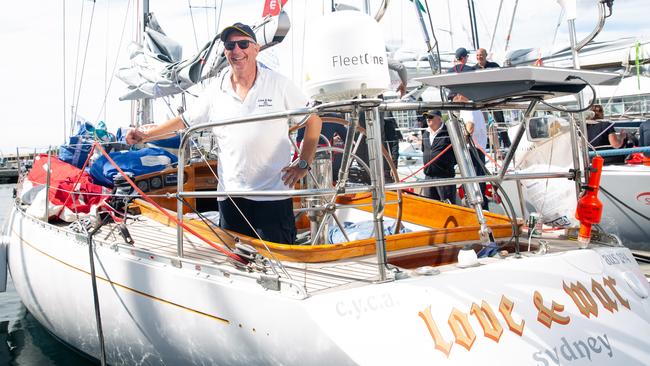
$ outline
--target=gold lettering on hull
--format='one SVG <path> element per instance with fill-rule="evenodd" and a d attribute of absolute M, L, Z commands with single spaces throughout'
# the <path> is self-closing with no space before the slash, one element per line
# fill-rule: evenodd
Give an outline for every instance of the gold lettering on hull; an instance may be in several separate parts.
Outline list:
<path fill-rule="evenodd" d="M 514 303 L 506 297 L 503 294 L 500 303 L 499 310 L 506 322 L 506 323 L 511 331 L 520 336 L 522 336 L 524 328 L 525 322 L 523 318 L 518 325 L 514 320 L 512 316 L 512 311 L 514 307 Z"/>
<path fill-rule="evenodd" d="M 443 338 L 435 322 L 432 317 L 431 312 L 431 305 L 424 310 L 425 311 L 420 311 L 418 314 L 424 321 L 431 336 L 433 340 L 435 348 L 443 353 L 448 357 L 450 351 L 452 346 L 452 342 L 446 342 Z"/>
<path fill-rule="evenodd" d="M 607 293 L 604 288 L 601 284 L 592 279 L 591 283 L 592 285 L 592 291 L 599 300 L 605 309 L 611 312 L 618 311 L 618 306 L 615 300 L 611 299 L 611 298 Z"/>
<path fill-rule="evenodd" d="M 582 283 L 578 282 L 567 285 L 563 280 L 563 288 L 565 292 L 569 295 L 576 305 L 581 313 L 589 319 L 592 313 L 596 318 L 598 315 L 598 307 L 596 302 L 587 289 Z"/>
<path fill-rule="evenodd" d="M 615 286 L 616 285 L 616 281 L 615 279 L 611 277 L 606 277 L 608 278 L 603 278 L 603 284 L 608 287 L 610 288 L 610 289 L 621 304 L 629 310 L 630 310 L 630 307 L 629 302 L 620 295 Z"/>
<path fill-rule="evenodd" d="M 417 314 L 424 322 L 434 343 L 434 347 L 448 358 L 454 342 L 466 348 L 469 352 L 477 338 L 469 319 L 469 315 L 475 316 L 483 330 L 483 336 L 499 343 L 503 333 L 503 327 L 491 307 L 486 301 L 482 299 L 480 308 L 477 303 L 472 303 L 469 314 L 462 312 L 454 307 L 448 318 L 448 324 L 455 339 L 451 342 L 444 339 L 431 313 L 431 305 Z M 619 311 L 618 302 L 624 307 L 630 309 L 629 301 L 621 296 L 616 287 L 616 280 L 611 277 L 607 277 L 600 283 L 591 278 L 591 292 L 581 282 L 569 283 L 562 282 L 563 288 L 576 305 L 579 311 L 588 319 L 592 316 L 599 317 L 598 302 L 602 304 L 604 308 L 613 313 Z M 537 320 L 550 329 L 553 323 L 561 325 L 570 324 L 571 318 L 562 314 L 566 306 L 551 299 L 550 307 L 545 306 L 542 294 L 536 290 L 533 295 L 533 303 L 538 312 Z M 502 294 L 499 306 L 499 310 L 510 331 L 522 337 L 526 319 L 521 319 L 518 324 L 512 316 L 515 303 Z M 613 297 L 608 293 L 612 292 Z"/>
<path fill-rule="evenodd" d="M 503 328 L 496 317 L 490 306 L 487 302 L 483 300 L 480 308 L 476 303 L 473 303 L 471 309 L 470 313 L 475 316 L 478 320 L 484 332 L 484 336 L 493 340 L 498 343 L 499 340 L 503 332 Z"/>
<path fill-rule="evenodd" d="M 455 338 L 455 342 L 460 345 L 464 347 L 468 350 L 470 350 L 473 344 L 476 339 L 476 335 L 471 326 L 468 319 L 468 315 L 462 312 L 455 308 L 453 308 L 448 320 L 449 325 Z"/>
<path fill-rule="evenodd" d="M 551 328 L 552 323 L 555 322 L 562 325 L 567 325 L 570 321 L 570 317 L 559 315 L 560 312 L 564 311 L 564 305 L 552 301 L 551 308 L 546 307 L 543 302 L 543 297 L 538 291 L 534 291 L 533 300 L 534 304 L 538 311 L 538 315 L 537 320 L 544 325 L 549 328 Z"/>

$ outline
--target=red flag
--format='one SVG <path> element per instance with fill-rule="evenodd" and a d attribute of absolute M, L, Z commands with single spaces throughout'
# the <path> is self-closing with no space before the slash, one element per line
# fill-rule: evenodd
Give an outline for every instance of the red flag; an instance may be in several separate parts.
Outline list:
<path fill-rule="evenodd" d="M 266 0 L 263 12 L 262 17 L 265 17 L 269 15 L 272 16 L 277 16 L 280 12 L 281 8 L 285 5 L 288 0 L 281 0 L 281 4 L 279 4 L 280 0 Z"/>

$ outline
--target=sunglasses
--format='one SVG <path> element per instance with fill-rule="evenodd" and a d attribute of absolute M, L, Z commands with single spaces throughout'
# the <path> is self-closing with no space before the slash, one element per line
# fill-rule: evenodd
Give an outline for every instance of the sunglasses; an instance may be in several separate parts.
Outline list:
<path fill-rule="evenodd" d="M 225 41 L 224 44 L 225 49 L 230 51 L 234 50 L 236 45 L 241 49 L 247 49 L 251 43 L 254 43 L 252 41 L 248 40 L 239 40 L 237 41 Z"/>

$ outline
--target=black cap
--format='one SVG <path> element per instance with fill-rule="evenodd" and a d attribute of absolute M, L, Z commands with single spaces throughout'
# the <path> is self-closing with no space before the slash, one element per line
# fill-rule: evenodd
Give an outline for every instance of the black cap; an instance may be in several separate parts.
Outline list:
<path fill-rule="evenodd" d="M 460 47 L 462 48 L 458 48 L 455 52 L 455 57 L 456 59 L 460 59 L 468 56 L 469 52 L 464 48 Z"/>
<path fill-rule="evenodd" d="M 440 110 L 430 110 L 426 112 L 423 115 L 427 117 L 431 116 L 432 119 L 434 117 L 432 116 L 437 116 L 442 117 L 442 114 Z"/>
<path fill-rule="evenodd" d="M 223 29 L 220 36 L 221 41 L 226 41 L 229 35 L 233 32 L 237 32 L 242 34 L 251 38 L 256 42 L 256 38 L 255 33 L 250 26 L 244 24 L 239 22 L 234 24 Z"/>

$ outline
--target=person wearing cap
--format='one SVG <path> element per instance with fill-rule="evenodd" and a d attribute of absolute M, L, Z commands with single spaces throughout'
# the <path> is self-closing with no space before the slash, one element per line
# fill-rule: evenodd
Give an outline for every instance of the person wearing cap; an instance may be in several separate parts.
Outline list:
<path fill-rule="evenodd" d="M 461 47 L 455 51 L 455 65 L 447 70 L 450 73 L 459 73 L 464 72 L 475 71 L 475 68 L 467 64 L 468 57 L 469 53 L 465 48 Z M 465 102 L 469 100 L 461 94 L 453 93 L 449 92 L 447 98 L 454 102 Z"/>
<path fill-rule="evenodd" d="M 154 140 L 190 125 L 300 108 L 307 106 L 308 98 L 290 80 L 257 62 L 260 47 L 250 26 L 240 23 L 236 23 L 222 30 L 220 37 L 225 49 L 225 56 L 230 66 L 214 79 L 194 105 L 181 115 L 147 129 L 136 129 L 128 131 L 126 141 L 130 144 Z M 283 190 L 293 187 L 298 180 L 306 176 L 313 160 L 322 123 L 318 115 L 310 115 L 307 121 L 305 134 L 300 155 L 291 163 L 291 145 L 288 132 L 288 122 L 286 118 L 213 127 L 212 131 L 218 146 L 218 191 L 250 191 Z M 294 243 L 296 235 L 292 199 L 281 197 L 247 197 L 219 197 L 220 226 L 225 229 L 269 241 L 281 243 Z"/>
<path fill-rule="evenodd" d="M 424 113 L 426 120 L 427 127 L 422 134 L 422 140 L 423 162 L 426 166 L 424 172 L 427 179 L 453 178 L 455 175 L 454 167 L 456 163 L 453 148 L 446 151 L 438 157 L 451 143 L 445 124 L 443 123 L 441 110 L 432 110 Z M 428 187 L 424 188 L 423 192 L 424 196 L 441 201 L 447 200 L 451 203 L 455 203 L 456 191 L 456 185 L 444 185 L 446 186 Z M 435 161 L 427 165 L 430 161 L 437 157 Z"/>
<path fill-rule="evenodd" d="M 458 73 L 463 72 L 474 71 L 475 68 L 467 64 L 469 52 L 465 48 L 461 47 L 455 51 L 455 64 L 452 68 L 448 69 L 448 72 L 453 72 Z"/>

